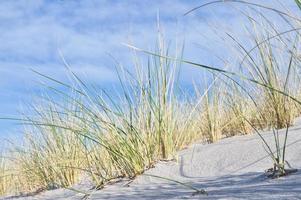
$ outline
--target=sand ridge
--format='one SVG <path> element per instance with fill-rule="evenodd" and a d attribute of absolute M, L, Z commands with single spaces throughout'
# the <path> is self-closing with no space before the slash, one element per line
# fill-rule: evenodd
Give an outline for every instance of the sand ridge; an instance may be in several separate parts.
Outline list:
<path fill-rule="evenodd" d="M 147 199 L 151 200 L 158 199 L 301 199 L 301 123 L 297 121 L 296 125 L 289 129 L 289 133 L 287 151 L 287 161 L 295 168 L 300 170 L 295 174 L 277 179 L 269 179 L 264 176 L 263 172 L 272 166 L 271 159 L 266 152 L 260 139 L 256 134 L 244 136 L 236 136 L 224 139 L 216 143 L 210 144 L 205 144 L 197 143 L 186 149 L 178 153 L 178 161 L 164 162 L 157 163 L 155 168 L 150 169 L 145 173 L 152 175 L 159 176 L 183 182 L 200 189 L 204 189 L 208 192 L 208 196 L 202 195 L 193 195 L 194 191 L 177 183 L 154 177 L 142 175 L 138 177 L 130 183 L 126 180 L 107 186 L 101 190 L 89 190 L 90 195 L 87 199 L 111 199 L 116 200 L 129 199 Z M 34 196 L 12 197 L 2 198 L 5 199 L 33 200 L 70 199 L 82 199 L 83 195 L 67 189 L 56 189 L 58 190 L 46 191 Z M 273 135 L 271 131 L 263 133 L 264 138 L 273 146 L 274 142 Z M 87 190 L 89 185 L 83 184 L 76 186 L 78 189 Z M 279 130 L 280 135 L 282 139 L 286 130 Z"/>

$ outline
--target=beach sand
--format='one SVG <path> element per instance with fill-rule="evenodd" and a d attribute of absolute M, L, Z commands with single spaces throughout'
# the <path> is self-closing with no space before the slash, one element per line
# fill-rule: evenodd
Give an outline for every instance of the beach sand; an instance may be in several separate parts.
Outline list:
<path fill-rule="evenodd" d="M 114 184 L 108 185 L 103 190 L 88 190 L 92 186 L 88 183 L 82 182 L 74 187 L 90 193 L 88 199 L 110 199 L 117 200 L 147 199 L 151 200 L 158 199 L 301 199 L 301 124 L 299 119 L 294 126 L 290 128 L 288 137 L 286 159 L 293 168 L 299 169 L 297 173 L 276 179 L 269 179 L 264 175 L 264 171 L 272 166 L 272 161 L 265 150 L 259 136 L 255 134 L 243 136 L 236 136 L 224 139 L 214 144 L 205 144 L 197 143 L 186 149 L 178 153 L 178 161 L 158 162 L 155 167 L 145 172 L 146 174 L 164 177 L 185 183 L 199 189 L 205 189 L 209 195 L 195 194 L 194 191 L 180 184 L 170 181 L 145 175 L 141 175 L 131 182 L 124 180 Z M 58 189 L 40 193 L 36 195 L 13 197 L 7 197 L 2 199 L 34 200 L 51 199 L 82 199 L 84 195 L 68 189 Z M 270 131 L 263 133 L 264 138 L 274 147 L 273 133 Z M 282 140 L 286 130 L 279 130 Z"/>

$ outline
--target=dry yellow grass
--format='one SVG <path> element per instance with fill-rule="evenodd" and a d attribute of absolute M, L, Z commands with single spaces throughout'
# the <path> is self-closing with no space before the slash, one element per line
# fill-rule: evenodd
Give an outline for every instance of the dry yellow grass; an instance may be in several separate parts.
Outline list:
<path fill-rule="evenodd" d="M 288 39 L 276 41 L 281 47 L 281 51 L 268 41 L 262 42 L 270 32 L 278 34 L 267 20 L 259 26 L 252 21 L 253 35 L 250 39 L 256 47 L 252 53 L 247 55 L 243 49 L 239 48 L 245 69 L 244 75 L 237 75 L 233 78 L 219 76 L 205 93 L 201 93 L 192 100 L 184 94 L 178 92 L 177 83 L 178 68 L 181 62 L 205 68 L 204 66 L 185 61 L 177 53 L 172 60 L 160 35 L 156 53 L 148 53 L 149 61 L 144 65 L 135 59 L 135 73 L 131 73 L 120 66 L 116 67 L 122 89 L 117 98 L 113 98 L 114 94 L 98 91 L 91 88 L 71 72 L 74 82 L 70 84 L 58 81 L 42 74 L 38 74 L 60 87 L 64 87 L 63 90 L 51 88 L 59 97 L 59 102 L 49 98 L 39 106 L 34 105 L 35 117 L 21 119 L 30 128 L 25 130 L 26 134 L 24 147 L 12 148 L 11 159 L 7 161 L 0 160 L 0 194 L 24 192 L 61 187 L 69 187 L 78 181 L 83 174 L 88 175 L 99 189 L 113 179 L 123 177 L 134 178 L 155 164 L 159 160 L 168 160 L 176 158 L 176 152 L 184 148 L 197 140 L 216 142 L 222 138 L 240 134 L 248 134 L 260 129 L 280 129 L 292 124 L 293 119 L 300 115 L 300 105 L 291 97 L 300 98 L 300 77 L 295 73 L 299 64 L 297 40 L 300 36 L 296 34 Z M 214 73 L 232 76 L 232 72 L 213 68 Z M 291 58 L 288 63 L 277 55 L 285 55 Z M 234 40 L 236 45 L 243 46 L 238 41 Z M 282 53 L 283 48 L 288 51 Z"/>

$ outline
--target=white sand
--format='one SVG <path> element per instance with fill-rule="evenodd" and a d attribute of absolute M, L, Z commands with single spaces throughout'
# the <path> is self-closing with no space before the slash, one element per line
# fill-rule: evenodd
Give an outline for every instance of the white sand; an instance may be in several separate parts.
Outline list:
<path fill-rule="evenodd" d="M 299 122 L 295 126 L 290 128 L 287 149 L 287 161 L 295 168 L 300 169 L 297 173 L 277 179 L 267 179 L 263 174 L 264 170 L 272 166 L 271 160 L 265 151 L 261 141 L 256 134 L 247 136 L 237 136 L 225 139 L 219 142 L 212 144 L 195 144 L 190 148 L 179 152 L 179 162 L 158 163 L 156 167 L 146 172 L 147 174 L 151 174 L 169 178 L 190 184 L 195 187 L 200 189 L 204 189 L 208 192 L 208 196 L 202 195 L 198 195 L 192 196 L 193 191 L 176 183 L 152 177 L 142 175 L 127 186 L 125 181 L 112 185 L 106 186 L 103 190 L 95 191 L 90 190 L 91 194 L 90 199 L 151 199 L 253 199 L 301 199 L 301 123 Z M 48 191 L 34 196 L 14 198 L 4 198 L 7 199 L 24 199 L 28 200 L 53 199 L 80 199 L 84 196 L 63 188 L 58 190 Z M 271 132 L 267 132 L 263 134 L 270 144 L 275 144 Z M 88 185 L 83 184 L 76 187 L 84 190 L 88 188 Z M 280 132 L 283 137 L 285 131 L 283 130 Z"/>

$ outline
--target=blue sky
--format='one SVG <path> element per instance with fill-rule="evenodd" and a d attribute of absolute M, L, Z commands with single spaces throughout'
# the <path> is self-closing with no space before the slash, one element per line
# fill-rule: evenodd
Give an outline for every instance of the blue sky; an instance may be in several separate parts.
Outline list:
<path fill-rule="evenodd" d="M 113 69 L 114 63 L 108 54 L 111 54 L 122 63 L 130 66 L 131 55 L 128 48 L 121 43 L 130 43 L 145 49 L 154 47 L 156 36 L 156 20 L 159 12 L 161 26 L 168 41 L 185 40 L 185 57 L 202 63 L 215 64 L 217 59 L 213 56 L 209 57 L 214 52 L 225 56 L 222 50 L 221 43 L 212 31 L 208 29 L 208 23 L 225 28 L 237 34 L 242 33 L 241 19 L 233 7 L 217 5 L 202 10 L 185 17 L 182 15 L 188 10 L 207 1 L 199 0 L 129 0 L 125 1 L 109 0 L 18 0 L 14 1 L 2 0 L 0 4 L 0 116 L 15 117 L 25 104 L 31 101 L 35 96 L 44 91 L 39 83 L 41 78 L 34 74 L 30 68 L 62 80 L 66 79 L 66 73 L 58 51 L 61 51 L 65 58 L 70 64 L 73 70 L 87 82 L 96 83 L 104 86 L 118 82 Z M 0 138 L 17 134 L 16 125 L 7 121 L 0 121 Z M 183 75 L 184 80 L 191 82 L 192 78 L 198 79 L 198 70 L 187 67 Z M 281 3 L 293 6 L 293 0 L 287 0 Z M 278 1 L 268 0 L 264 3 L 271 4 Z"/>

